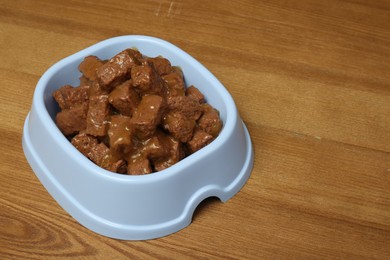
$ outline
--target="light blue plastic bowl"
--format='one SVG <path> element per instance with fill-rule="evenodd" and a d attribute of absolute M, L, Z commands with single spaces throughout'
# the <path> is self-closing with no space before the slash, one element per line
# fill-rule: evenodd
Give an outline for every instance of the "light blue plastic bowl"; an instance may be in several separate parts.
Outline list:
<path fill-rule="evenodd" d="M 209 197 L 216 196 L 224 203 L 241 189 L 249 177 L 253 166 L 253 151 L 249 134 L 239 115 L 232 97 L 225 88 L 206 68 L 184 51 L 163 40 L 147 36 L 132 35 L 112 38 L 93 45 L 58 62 L 45 72 L 36 86 L 31 109 L 25 121 L 22 143 L 25 155 L 37 177 L 52 196 L 65 210 L 81 224 L 91 230 L 102 235 L 118 239 L 135 240 L 151 239 L 168 235 L 188 226 L 191 222 L 193 213 L 200 202 Z M 129 47 L 136 47 L 144 54 L 152 57 L 161 55 L 170 60 L 172 64 L 182 68 L 187 85 L 195 85 L 205 95 L 207 102 L 219 110 L 224 126 L 219 136 L 209 145 L 167 169 L 150 175 L 135 176 L 123 175 L 107 171 L 97 166 L 81 154 L 62 134 L 53 120 L 59 109 L 52 97 L 53 91 L 66 84 L 77 86 L 80 75 L 78 65 L 87 55 L 96 55 L 102 59 L 106 59 Z"/>

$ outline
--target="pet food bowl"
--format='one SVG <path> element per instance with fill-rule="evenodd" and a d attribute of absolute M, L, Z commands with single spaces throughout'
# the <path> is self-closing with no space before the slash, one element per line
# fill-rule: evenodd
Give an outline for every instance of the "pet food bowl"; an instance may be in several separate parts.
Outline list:
<path fill-rule="evenodd" d="M 249 177 L 253 166 L 253 151 L 249 134 L 239 115 L 232 97 L 225 88 L 206 68 L 184 51 L 163 40 L 147 36 L 132 35 L 112 38 L 98 43 L 60 61 L 47 70 L 40 79 L 35 90 L 31 109 L 25 121 L 22 143 L 25 155 L 34 172 L 46 189 L 63 208 L 82 225 L 99 234 L 113 238 L 129 240 L 140 240 L 156 238 L 171 234 L 189 225 L 194 211 L 201 201 L 209 197 L 216 196 L 224 203 L 241 189 Z M 170 60 L 172 64 L 182 68 L 187 86 L 194 85 L 205 95 L 207 102 L 217 109 L 224 124 L 219 136 L 207 146 L 165 170 L 147 175 L 133 176 L 114 173 L 100 168 L 81 154 L 66 138 L 56 126 L 54 119 L 59 109 L 52 97 L 53 91 L 66 84 L 77 86 L 79 82 L 78 64 L 88 55 L 95 55 L 102 59 L 108 59 L 123 50 L 133 46 L 149 57 L 161 55 Z"/>

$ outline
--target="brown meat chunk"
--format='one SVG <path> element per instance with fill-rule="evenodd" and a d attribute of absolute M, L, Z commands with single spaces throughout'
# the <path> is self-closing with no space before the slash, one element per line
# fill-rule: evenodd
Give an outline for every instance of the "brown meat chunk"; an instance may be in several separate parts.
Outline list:
<path fill-rule="evenodd" d="M 140 98 L 138 94 L 134 89 L 132 85 L 132 81 L 128 80 L 116 87 L 114 89 L 109 95 L 109 103 L 114 107 L 122 114 L 127 116 L 131 116 L 134 112 L 140 101 Z"/>
<path fill-rule="evenodd" d="M 83 103 L 70 107 L 72 108 L 64 109 L 58 113 L 57 112 L 56 119 L 56 123 L 58 127 L 64 135 L 72 135 L 77 133 L 80 131 L 84 130 L 86 127 L 86 121 L 88 108 L 88 104 L 87 103 Z"/>
<path fill-rule="evenodd" d="M 199 91 L 199 89 L 194 86 L 189 86 L 186 90 L 186 96 L 196 101 L 201 104 L 205 103 L 205 98 L 203 94 Z"/>
<path fill-rule="evenodd" d="M 197 122 L 199 127 L 209 134 L 213 136 L 213 137 L 217 137 L 220 132 L 222 128 L 223 124 L 219 116 L 219 112 L 211 106 L 208 104 L 203 104 L 202 106 L 203 110 L 203 114 L 199 119 Z"/>
<path fill-rule="evenodd" d="M 143 142 L 141 146 L 135 154 L 134 158 L 147 158 L 151 166 L 152 171 L 159 171 L 168 167 L 176 163 L 184 157 L 184 152 L 181 143 L 176 139 L 166 134 L 161 130 L 157 130 L 153 136 L 147 140 Z"/>
<path fill-rule="evenodd" d="M 143 97 L 140 103 L 134 113 L 131 122 L 135 129 L 137 137 L 143 140 L 149 138 L 153 135 L 158 124 L 160 123 L 164 109 L 164 105 L 163 98 L 157 95 L 148 95 Z"/>
<path fill-rule="evenodd" d="M 161 76 L 164 81 L 167 87 L 167 94 L 168 98 L 179 96 L 184 96 L 185 94 L 185 85 L 183 75 L 181 71 L 182 70 L 176 69 L 174 70 L 168 74 Z"/>
<path fill-rule="evenodd" d="M 159 75 L 164 75 L 169 73 L 172 71 L 172 67 L 170 62 L 168 59 L 161 57 L 157 57 L 153 58 L 146 58 L 146 60 L 150 65 L 151 63 Z"/>
<path fill-rule="evenodd" d="M 79 65 L 79 70 L 88 80 L 92 81 L 96 80 L 96 75 L 97 69 L 101 67 L 104 63 L 97 57 L 92 55 L 84 58 L 84 59 Z"/>
<path fill-rule="evenodd" d="M 135 61 L 138 64 L 140 64 L 140 61 L 144 58 L 141 52 L 135 48 L 129 48 L 125 50 Z"/>
<path fill-rule="evenodd" d="M 185 117 L 189 119 L 196 120 L 202 115 L 202 108 L 200 104 L 196 101 L 186 96 L 180 96 L 176 97 L 172 97 L 172 98 L 168 100 L 168 107 L 170 111 L 179 112 L 183 113 Z"/>
<path fill-rule="evenodd" d="M 116 85 L 122 82 L 130 77 L 131 68 L 140 62 L 137 59 L 134 54 L 134 50 L 130 51 L 129 50 L 125 50 L 119 53 L 112 58 L 101 67 L 97 69 L 97 78 L 102 88 L 106 90 L 110 90 Z"/>
<path fill-rule="evenodd" d="M 122 173 L 122 174 L 127 172 L 127 163 L 124 159 L 120 158 L 117 158 L 117 156 L 113 156 L 111 152 L 107 147 L 107 146 L 100 142 L 99 147 L 100 148 L 101 146 L 102 151 L 106 152 L 106 154 L 103 158 L 100 165 L 98 164 L 101 167 L 109 171 L 118 173 Z"/>
<path fill-rule="evenodd" d="M 153 73 L 156 71 L 153 71 L 152 67 L 148 65 L 142 65 L 138 66 L 134 66 L 131 71 L 131 77 L 133 81 L 133 85 L 142 91 L 147 91 L 152 83 Z"/>
<path fill-rule="evenodd" d="M 197 128 L 194 132 L 193 137 L 187 144 L 187 149 L 190 154 L 195 152 L 199 150 L 204 147 L 210 143 L 214 140 L 214 137 L 201 129 L 199 129 Z"/>
<path fill-rule="evenodd" d="M 102 88 L 98 81 L 94 81 L 89 83 L 90 85 L 88 93 L 90 97 L 93 96 L 102 95 L 106 95 L 110 92 Z"/>
<path fill-rule="evenodd" d="M 80 77 L 79 78 L 79 82 L 80 82 L 79 86 L 83 86 L 87 85 L 90 86 L 92 82 L 87 78 L 83 75 Z"/>
<path fill-rule="evenodd" d="M 130 153 L 133 148 L 133 144 L 132 139 L 133 135 L 131 125 L 131 118 L 126 116 L 120 115 L 112 115 L 108 131 L 109 143 L 110 148 L 114 154 L 122 155 Z"/>
<path fill-rule="evenodd" d="M 159 140 L 164 144 L 166 152 L 165 156 L 153 159 L 154 170 L 156 171 L 160 171 L 165 169 L 180 161 L 184 156 L 184 151 L 182 147 L 182 145 L 178 140 L 173 137 L 160 132 L 158 136 L 159 136 Z"/>
<path fill-rule="evenodd" d="M 174 137 L 182 142 L 188 142 L 192 137 L 194 128 L 197 122 L 193 119 L 186 117 L 183 113 L 179 112 L 168 112 L 163 118 L 162 122 L 163 128 L 167 130 Z"/>
<path fill-rule="evenodd" d="M 156 132 L 156 134 L 144 142 L 142 149 L 142 155 L 152 160 L 161 157 L 165 156 L 168 154 L 168 150 L 160 136 Z M 159 132 L 161 131 L 156 131 Z"/>
<path fill-rule="evenodd" d="M 114 159 L 110 153 L 109 148 L 105 144 L 101 143 L 94 137 L 83 132 L 72 138 L 71 142 L 81 153 L 92 161 L 99 166 L 107 170 L 115 172 L 122 173 L 126 172 L 126 162 L 121 159 Z"/>
<path fill-rule="evenodd" d="M 92 160 L 91 158 L 95 158 L 95 155 L 93 151 L 96 146 L 98 145 L 98 141 L 97 138 L 87 134 L 84 131 L 82 132 L 72 138 L 71 143 L 84 155 Z M 104 157 L 102 156 L 96 156 L 96 158 Z M 97 160 L 93 160 L 94 162 Z"/>
<path fill-rule="evenodd" d="M 96 95 L 90 97 L 89 101 L 89 105 L 86 123 L 87 127 L 86 128 L 86 133 L 95 136 L 102 136 L 106 135 L 107 131 L 107 126 L 108 118 L 110 113 L 110 109 L 108 99 L 108 95 Z"/>
<path fill-rule="evenodd" d="M 140 175 L 152 173 L 152 168 L 149 159 L 145 157 L 139 156 L 137 157 L 135 157 L 128 160 L 127 173 L 127 174 L 132 175 Z"/>
<path fill-rule="evenodd" d="M 149 65 L 134 66 L 131 71 L 131 77 L 133 82 L 133 86 L 139 90 L 142 95 L 150 94 L 165 95 L 165 87 L 161 78 L 153 67 Z"/>
<path fill-rule="evenodd" d="M 88 92 L 89 86 L 87 86 L 73 87 L 69 85 L 65 85 L 59 89 L 54 92 L 53 95 L 54 98 L 59 105 L 61 109 L 67 109 L 71 108 L 71 107 L 82 103 L 88 101 Z"/>

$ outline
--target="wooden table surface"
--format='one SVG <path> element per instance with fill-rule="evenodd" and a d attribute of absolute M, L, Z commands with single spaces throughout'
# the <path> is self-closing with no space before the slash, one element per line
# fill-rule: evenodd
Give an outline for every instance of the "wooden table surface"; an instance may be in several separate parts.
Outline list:
<path fill-rule="evenodd" d="M 161 0 L 139 1 L 57 1 L 0 0 L 0 136 L 0 184 L 0 259 L 26 258 L 31 259 L 81 257 L 91 259 L 149 258 L 286 259 L 297 258 L 390 259 L 390 2 L 386 0 L 272 1 L 267 0 L 219 1 L 175 1 Z M 35 85 L 42 74 L 55 62 L 90 45 L 111 37 L 132 34 L 150 35 L 164 39 L 178 46 L 196 58 L 218 77 L 232 95 L 240 113 L 250 132 L 255 153 L 254 167 L 250 178 L 241 191 L 226 203 L 213 199 L 206 200 L 198 208 L 190 226 L 174 234 L 158 239 L 143 241 L 121 241 L 98 235 L 80 225 L 58 205 L 41 184 L 25 159 L 21 144 L 23 123 L 30 108 Z"/>

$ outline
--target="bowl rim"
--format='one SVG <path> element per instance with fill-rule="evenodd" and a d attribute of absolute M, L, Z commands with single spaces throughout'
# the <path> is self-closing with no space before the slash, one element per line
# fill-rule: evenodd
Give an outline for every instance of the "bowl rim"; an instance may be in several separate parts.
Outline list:
<path fill-rule="evenodd" d="M 221 146 L 226 142 L 233 132 L 238 119 L 238 112 L 232 96 L 217 78 L 203 65 L 189 54 L 173 44 L 162 39 L 150 36 L 140 35 L 124 35 L 107 39 L 94 44 L 60 60 L 46 70 L 38 82 L 33 97 L 33 104 L 39 112 L 40 116 L 47 126 L 49 132 L 60 147 L 68 154 L 73 157 L 87 170 L 92 170 L 94 174 L 98 174 L 102 177 L 112 181 L 129 182 L 144 182 L 157 181 L 168 178 L 171 178 L 180 173 L 188 167 L 217 150 Z M 141 43 L 154 45 L 157 47 L 162 47 L 171 52 L 175 52 L 189 63 L 193 67 L 200 71 L 206 77 L 212 82 L 212 87 L 215 88 L 222 99 L 226 110 L 226 119 L 223 123 L 223 127 L 217 138 L 212 142 L 203 148 L 164 170 L 143 175 L 134 175 L 120 174 L 106 170 L 98 166 L 78 151 L 61 132 L 50 115 L 45 104 L 45 91 L 51 78 L 68 64 L 73 62 L 77 59 L 83 58 L 105 48 L 110 48 L 110 46 L 120 42 L 129 42 L 129 48 L 133 47 L 132 45 Z M 189 72 L 183 72 L 185 76 Z M 181 64 L 172 64 L 176 66 Z"/>

